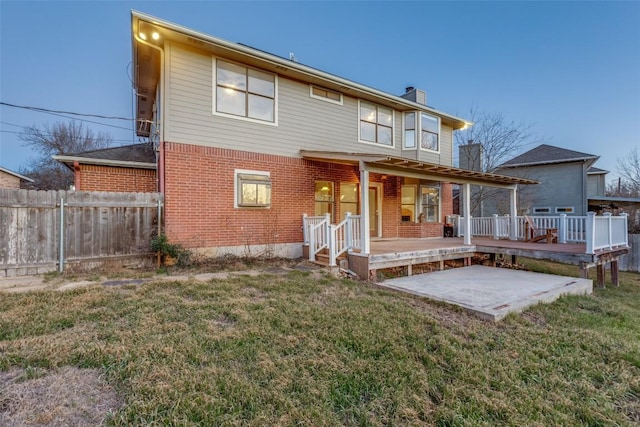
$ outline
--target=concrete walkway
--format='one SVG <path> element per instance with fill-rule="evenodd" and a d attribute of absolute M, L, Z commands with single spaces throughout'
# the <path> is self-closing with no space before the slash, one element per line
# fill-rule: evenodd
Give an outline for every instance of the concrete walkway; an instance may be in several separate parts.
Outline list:
<path fill-rule="evenodd" d="M 495 321 L 500 320 L 510 313 L 522 311 L 528 307 L 541 302 L 552 302 L 560 296 L 568 294 L 591 294 L 593 289 L 593 280 L 482 266 L 472 266 L 386 280 L 377 285 L 410 293 L 420 296 L 460 306 L 482 318 Z"/>

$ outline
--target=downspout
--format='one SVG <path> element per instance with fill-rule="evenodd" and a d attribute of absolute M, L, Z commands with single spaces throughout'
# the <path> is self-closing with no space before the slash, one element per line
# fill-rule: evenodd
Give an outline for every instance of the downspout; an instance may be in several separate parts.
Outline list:
<path fill-rule="evenodd" d="M 74 171 L 74 186 L 76 191 L 81 191 L 81 170 L 80 166 L 79 161 L 74 161 L 73 165 Z"/>
<path fill-rule="evenodd" d="M 134 30 L 133 34 L 134 38 L 138 43 L 143 44 L 159 51 L 161 64 L 160 67 L 159 93 L 160 111 L 159 118 L 156 119 L 160 125 L 158 151 L 159 152 L 157 169 L 158 179 L 158 189 L 160 193 L 164 194 L 165 190 L 164 145 L 164 114 L 165 110 L 164 99 L 164 74 L 165 76 L 164 68 L 165 64 L 164 55 L 164 50 L 156 45 L 147 42 L 139 38 L 138 34 Z M 139 25 L 140 20 L 138 20 Z"/>

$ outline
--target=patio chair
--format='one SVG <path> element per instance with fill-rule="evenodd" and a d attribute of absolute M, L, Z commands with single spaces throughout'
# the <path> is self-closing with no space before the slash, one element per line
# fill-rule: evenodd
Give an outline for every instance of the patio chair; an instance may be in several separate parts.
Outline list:
<path fill-rule="evenodd" d="M 525 215 L 525 242 L 539 242 L 543 241 L 546 243 L 557 243 L 558 236 L 558 232 L 557 228 L 546 228 L 538 227 L 535 223 L 530 217 Z"/>

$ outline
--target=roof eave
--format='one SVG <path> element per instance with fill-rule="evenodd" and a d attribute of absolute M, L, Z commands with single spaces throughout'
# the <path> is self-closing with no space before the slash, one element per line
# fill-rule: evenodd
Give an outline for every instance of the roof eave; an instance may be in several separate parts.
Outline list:
<path fill-rule="evenodd" d="M 68 165 L 77 161 L 82 164 L 87 164 L 104 166 L 121 167 L 144 169 L 158 169 L 155 163 L 127 161 L 103 159 L 90 158 L 75 156 L 54 155 L 53 159 Z"/>

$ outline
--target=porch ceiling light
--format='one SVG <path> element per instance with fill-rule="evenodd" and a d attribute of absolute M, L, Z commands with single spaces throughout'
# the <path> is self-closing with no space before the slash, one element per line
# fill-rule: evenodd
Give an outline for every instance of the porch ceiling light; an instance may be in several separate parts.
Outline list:
<path fill-rule="evenodd" d="M 154 31 L 152 34 L 152 38 L 155 40 L 158 40 L 160 38 L 160 34 L 158 32 Z"/>
<path fill-rule="evenodd" d="M 147 40 L 147 36 L 146 33 L 142 32 L 139 32 L 139 35 L 140 39 L 145 40 Z"/>

